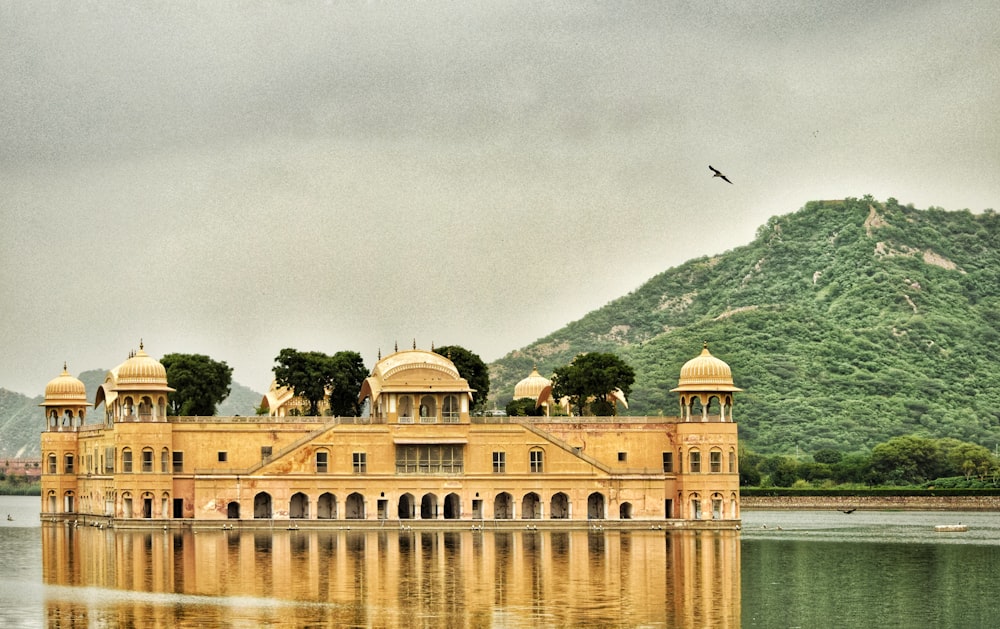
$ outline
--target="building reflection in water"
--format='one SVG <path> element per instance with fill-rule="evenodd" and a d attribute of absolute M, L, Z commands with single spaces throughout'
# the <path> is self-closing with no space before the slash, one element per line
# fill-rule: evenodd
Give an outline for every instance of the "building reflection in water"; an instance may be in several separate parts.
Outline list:
<path fill-rule="evenodd" d="M 134 626 L 149 627 L 340 626 L 435 627 L 640 626 L 739 628 L 740 624 L 740 561 L 738 531 L 400 531 L 396 530 L 224 531 L 114 531 L 54 524 L 42 526 L 44 575 L 48 626 L 69 627 Z"/>

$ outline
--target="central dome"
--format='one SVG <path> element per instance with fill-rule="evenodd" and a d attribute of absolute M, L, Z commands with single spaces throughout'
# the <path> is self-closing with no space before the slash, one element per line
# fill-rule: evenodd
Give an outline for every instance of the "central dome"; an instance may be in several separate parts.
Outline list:
<path fill-rule="evenodd" d="M 167 385 L 167 376 L 165 368 L 161 363 L 148 355 L 140 345 L 139 351 L 120 366 L 117 371 L 117 383 L 118 387 L 130 385 Z"/>

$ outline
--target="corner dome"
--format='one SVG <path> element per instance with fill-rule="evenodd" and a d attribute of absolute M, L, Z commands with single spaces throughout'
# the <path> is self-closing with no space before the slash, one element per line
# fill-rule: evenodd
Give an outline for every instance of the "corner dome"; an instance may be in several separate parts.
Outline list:
<path fill-rule="evenodd" d="M 688 361 L 682 366 L 677 388 L 671 391 L 743 391 L 734 385 L 730 366 L 710 353 L 706 343 L 700 355 Z"/>
<path fill-rule="evenodd" d="M 85 385 L 78 379 L 70 374 L 64 363 L 64 368 L 61 374 L 57 377 L 48 382 L 45 388 L 45 405 L 88 404 Z"/>
<path fill-rule="evenodd" d="M 523 399 L 528 398 L 537 400 L 542 391 L 552 384 L 551 380 L 547 379 L 538 372 L 534 367 L 530 375 L 518 382 L 515 386 L 513 399 Z"/>

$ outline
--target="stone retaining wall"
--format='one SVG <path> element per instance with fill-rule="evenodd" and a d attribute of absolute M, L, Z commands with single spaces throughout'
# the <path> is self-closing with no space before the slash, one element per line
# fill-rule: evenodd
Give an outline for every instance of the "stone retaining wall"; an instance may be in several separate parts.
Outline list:
<path fill-rule="evenodd" d="M 745 496 L 740 498 L 741 510 L 781 510 L 785 509 L 818 510 L 829 509 L 844 510 L 853 508 L 872 510 L 915 510 L 1000 511 L 1000 496 Z"/>

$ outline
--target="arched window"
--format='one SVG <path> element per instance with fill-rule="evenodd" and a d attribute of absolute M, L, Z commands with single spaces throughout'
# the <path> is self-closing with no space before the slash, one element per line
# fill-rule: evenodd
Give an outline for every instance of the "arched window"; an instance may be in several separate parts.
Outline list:
<path fill-rule="evenodd" d="M 398 418 L 399 423 L 413 423 L 414 419 L 413 412 L 413 402 L 411 396 L 405 395 L 399 398 L 398 409 Z"/>
<path fill-rule="evenodd" d="M 169 449 L 163 448 L 161 452 L 160 463 L 161 473 L 168 473 L 170 470 L 170 458 Z"/>
<path fill-rule="evenodd" d="M 140 420 L 148 421 L 152 419 L 152 401 L 150 397 L 145 396 L 141 398 L 139 406 L 139 416 Z"/>
<path fill-rule="evenodd" d="M 437 404 L 435 398 L 429 395 L 426 395 L 421 398 L 419 410 L 421 423 L 436 423 L 437 419 Z"/>
<path fill-rule="evenodd" d="M 74 454 L 66 454 L 64 462 L 64 473 L 69 474 L 74 474 Z"/>
<path fill-rule="evenodd" d="M 147 447 L 142 450 L 142 473 L 153 473 L 153 466 L 154 454 L 152 448 Z"/>
<path fill-rule="evenodd" d="M 529 471 L 532 473 L 542 473 L 544 470 L 544 452 L 539 448 L 535 448 L 529 451 Z"/>
<path fill-rule="evenodd" d="M 128 448 L 124 448 L 122 451 L 122 473 L 132 473 L 132 467 L 133 463 L 132 456 L 132 451 Z"/>
<path fill-rule="evenodd" d="M 722 451 L 714 449 L 710 451 L 710 473 L 722 473 Z"/>
<path fill-rule="evenodd" d="M 568 495 L 562 492 L 558 492 L 551 498 L 550 515 L 551 519 L 567 519 L 570 517 L 569 508 L 569 500 Z"/>
<path fill-rule="evenodd" d="M 295 519 L 309 519 L 309 503 L 308 496 L 300 491 L 292 495 L 289 506 L 289 517 Z"/>
<path fill-rule="evenodd" d="M 336 498 L 334 494 L 327 492 L 320 495 L 317 504 L 317 519 L 336 519 L 337 515 L 337 509 Z"/>
<path fill-rule="evenodd" d="M 50 453 L 47 458 L 48 462 L 48 474 L 57 474 L 57 459 L 56 454 Z"/>
<path fill-rule="evenodd" d="M 254 498 L 254 519 L 268 519 L 272 517 L 272 510 L 271 506 L 272 500 L 270 494 L 266 492 L 260 492 Z"/>
<path fill-rule="evenodd" d="M 728 472 L 732 474 L 737 472 L 737 460 L 735 451 L 731 449 L 729 452 L 728 463 Z"/>
<path fill-rule="evenodd" d="M 542 517 L 541 508 L 541 503 L 539 495 L 534 492 L 530 492 L 523 497 L 522 501 L 521 518 L 524 519 L 538 519 Z"/>
<path fill-rule="evenodd" d="M 701 473 L 701 460 L 700 451 L 694 449 L 689 452 L 689 473 Z"/>
<path fill-rule="evenodd" d="M 443 401 L 442 414 L 443 423 L 458 423 L 460 415 L 458 400 L 457 396 L 453 395 L 446 395 Z"/>

